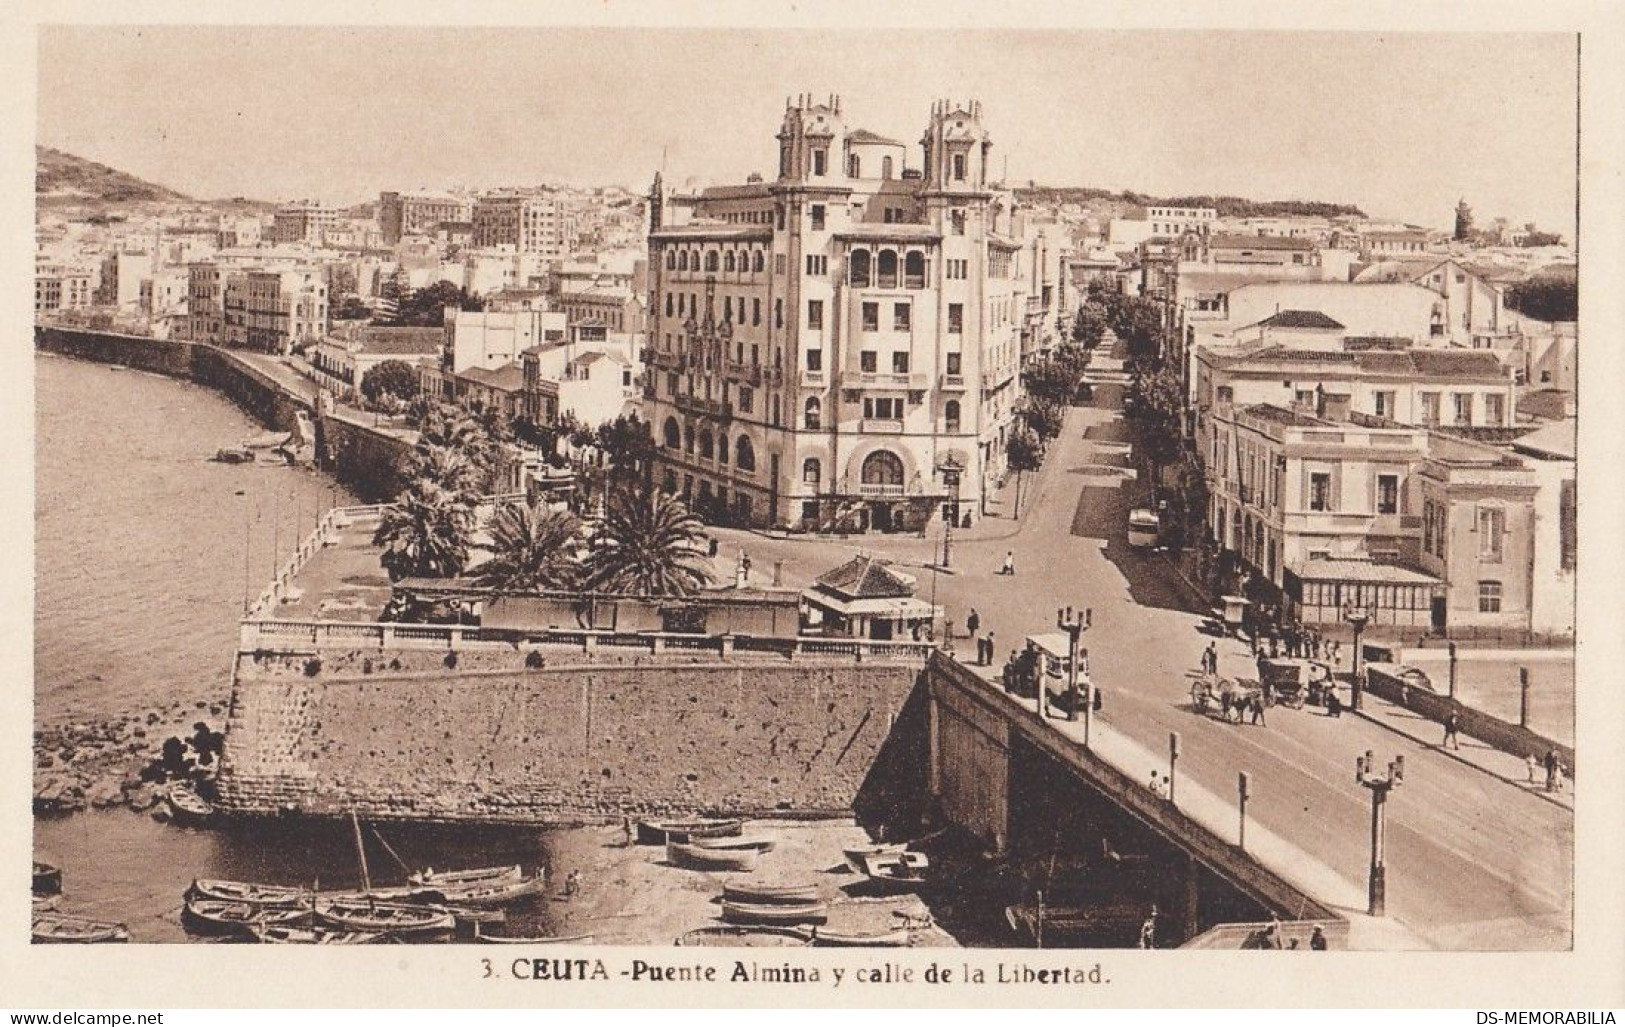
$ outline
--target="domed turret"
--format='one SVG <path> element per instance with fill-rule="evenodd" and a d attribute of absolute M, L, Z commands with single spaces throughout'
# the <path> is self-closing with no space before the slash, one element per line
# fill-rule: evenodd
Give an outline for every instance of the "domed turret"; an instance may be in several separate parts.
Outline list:
<path fill-rule="evenodd" d="M 989 135 L 981 123 L 981 103 L 973 100 L 961 106 L 945 100 L 933 104 L 929 125 L 922 140 L 925 159 L 924 176 L 928 190 L 975 192 L 985 190 L 988 179 L 987 171 L 992 145 Z"/>
<path fill-rule="evenodd" d="M 793 99 L 787 98 L 785 115 L 778 137 L 780 144 L 779 183 L 826 181 L 843 177 L 845 172 L 836 144 L 845 134 L 845 126 L 841 116 L 840 97 L 832 95 L 824 103 L 815 103 L 810 96 L 804 94 Z"/>

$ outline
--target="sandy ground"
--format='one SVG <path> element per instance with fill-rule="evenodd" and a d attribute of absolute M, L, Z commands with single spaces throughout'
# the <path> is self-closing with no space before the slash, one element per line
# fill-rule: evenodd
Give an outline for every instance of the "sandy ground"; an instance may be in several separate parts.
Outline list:
<path fill-rule="evenodd" d="M 579 892 L 567 901 L 554 886 L 550 915 L 559 936 L 590 934 L 598 944 L 667 945 L 691 929 L 721 924 L 720 897 L 724 883 L 737 880 L 777 885 L 816 883 L 829 904 L 828 929 L 867 933 L 899 926 L 898 912 L 921 918 L 927 911 L 917 896 L 856 897 L 843 888 L 861 880 L 845 866 L 842 848 L 870 843 L 866 835 L 853 821 L 751 821 L 745 832 L 772 835 L 778 840 L 774 850 L 763 855 L 753 874 L 694 871 L 668 863 L 663 846 L 627 844 L 620 827 L 572 830 L 554 851 L 553 878 L 561 885 L 571 870 L 580 871 Z M 957 944 L 943 930 L 934 927 L 914 933 L 915 946 L 949 946 Z"/>

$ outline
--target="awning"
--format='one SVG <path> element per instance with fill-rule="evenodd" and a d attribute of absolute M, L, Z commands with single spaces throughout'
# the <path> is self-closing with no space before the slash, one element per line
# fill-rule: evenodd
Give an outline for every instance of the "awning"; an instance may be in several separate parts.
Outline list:
<path fill-rule="evenodd" d="M 846 600 L 825 593 L 808 591 L 803 593 L 803 597 L 811 606 L 846 617 L 861 616 L 879 617 L 902 620 L 914 620 L 933 619 L 941 614 L 941 608 L 916 598 L 865 598 Z"/>

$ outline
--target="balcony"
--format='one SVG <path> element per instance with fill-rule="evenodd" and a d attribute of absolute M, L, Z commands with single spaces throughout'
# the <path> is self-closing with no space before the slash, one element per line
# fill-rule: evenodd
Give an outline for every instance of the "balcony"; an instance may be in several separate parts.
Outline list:
<path fill-rule="evenodd" d="M 886 497 L 901 496 L 905 494 L 905 486 L 901 484 L 877 483 L 859 483 L 858 488 L 858 495 L 865 497 Z"/>
<path fill-rule="evenodd" d="M 857 372 L 847 371 L 841 377 L 841 387 L 848 389 L 877 388 L 922 390 L 928 387 L 927 376 L 921 373 L 893 372 Z"/>
<path fill-rule="evenodd" d="M 732 405 L 724 401 L 706 399 L 702 397 L 679 395 L 672 398 L 672 403 L 680 410 L 693 415 L 709 417 L 721 421 L 730 421 L 733 415 Z"/>
<path fill-rule="evenodd" d="M 724 376 L 730 379 L 759 387 L 763 382 L 762 366 L 732 361 L 726 361 L 723 366 Z"/>
<path fill-rule="evenodd" d="M 904 429 L 903 421 L 899 419 L 864 418 L 861 422 L 861 432 L 868 434 L 901 434 Z"/>
<path fill-rule="evenodd" d="M 939 388 L 944 391 L 955 391 L 962 392 L 967 390 L 966 377 L 962 374 L 942 374 L 939 380 Z"/>
<path fill-rule="evenodd" d="M 681 354 L 650 349 L 645 354 L 645 364 L 654 369 L 668 372 L 681 373 L 687 368 L 687 358 Z"/>
<path fill-rule="evenodd" d="M 821 370 L 813 371 L 803 370 L 797 374 L 797 383 L 800 387 L 822 389 L 828 387 L 828 378 L 825 372 Z"/>

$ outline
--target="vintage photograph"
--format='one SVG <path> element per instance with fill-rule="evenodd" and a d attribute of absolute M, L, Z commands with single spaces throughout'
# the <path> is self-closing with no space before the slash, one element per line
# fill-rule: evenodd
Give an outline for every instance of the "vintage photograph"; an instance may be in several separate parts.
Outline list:
<path fill-rule="evenodd" d="M 192 943 L 1568 952 L 1575 947 L 1577 432 L 1580 37 L 1573 33 L 546 27 L 40 26 L 35 125 L 32 943 Z"/>

